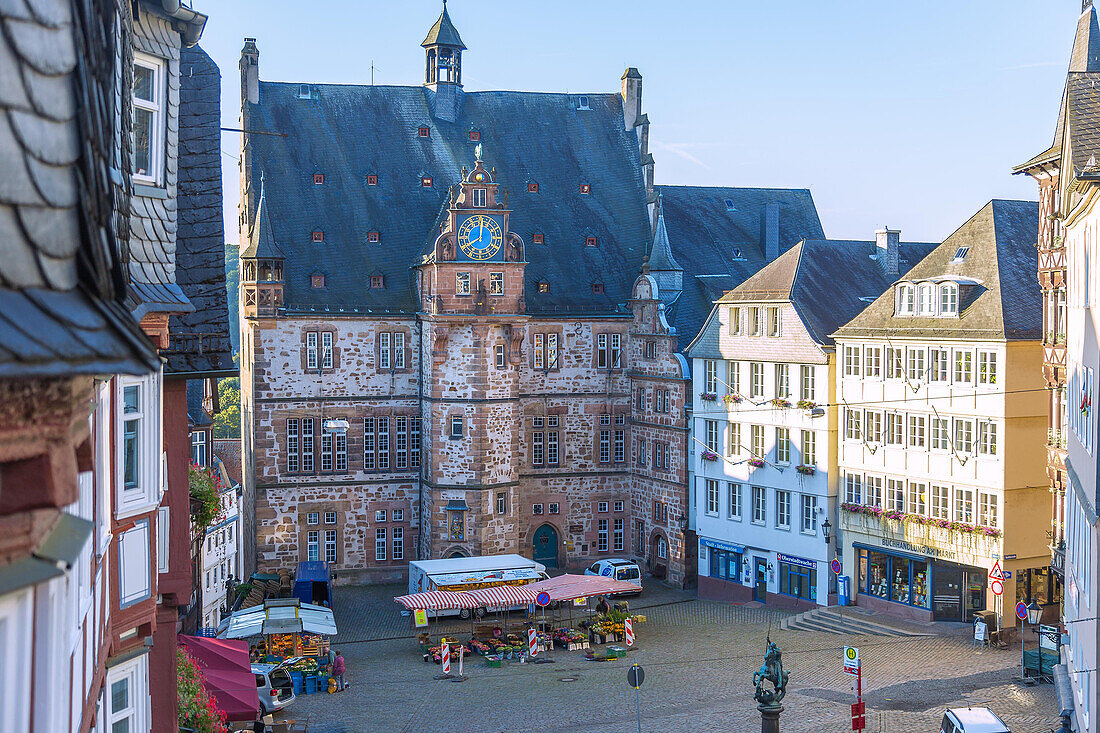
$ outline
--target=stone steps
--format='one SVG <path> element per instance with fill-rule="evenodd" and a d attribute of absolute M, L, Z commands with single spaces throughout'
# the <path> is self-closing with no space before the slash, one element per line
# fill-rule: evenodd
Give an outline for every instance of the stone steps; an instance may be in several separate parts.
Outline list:
<path fill-rule="evenodd" d="M 795 631 L 804 631 L 842 635 L 873 635 L 903 637 L 918 636 L 928 636 L 928 634 L 901 629 L 868 620 L 864 614 L 850 610 L 842 613 L 831 608 L 818 608 L 782 619 L 780 628 Z"/>

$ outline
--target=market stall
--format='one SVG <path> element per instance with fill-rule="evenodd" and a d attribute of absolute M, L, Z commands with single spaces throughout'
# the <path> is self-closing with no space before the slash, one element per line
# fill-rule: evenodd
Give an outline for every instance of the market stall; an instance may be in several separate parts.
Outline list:
<path fill-rule="evenodd" d="M 255 720 L 259 705 L 256 685 L 250 664 L 247 641 L 213 639 L 180 635 L 177 640 L 188 652 L 202 673 L 205 685 L 218 709 L 225 712 L 227 721 L 250 721 Z"/>
<path fill-rule="evenodd" d="M 644 622 L 646 617 L 638 614 L 631 615 L 626 609 L 612 608 L 605 612 L 591 615 L 586 601 L 582 606 L 588 616 L 574 627 L 573 612 L 576 602 L 600 596 L 611 596 L 638 592 L 638 585 L 602 576 L 565 574 L 527 585 L 524 589 L 537 595 L 543 592 L 548 594 L 552 602 L 565 604 L 569 614 L 569 622 L 563 625 L 559 616 L 558 620 L 548 632 L 557 644 L 569 650 L 589 648 L 589 644 L 599 644 L 622 641 L 625 636 L 625 619 L 630 618 L 634 624 Z"/>

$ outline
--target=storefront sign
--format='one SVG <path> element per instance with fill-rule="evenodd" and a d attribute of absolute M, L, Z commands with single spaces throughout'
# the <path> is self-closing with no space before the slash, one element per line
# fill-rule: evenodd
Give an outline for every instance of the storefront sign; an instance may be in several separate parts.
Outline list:
<path fill-rule="evenodd" d="M 1004 559 L 1007 560 L 1013 560 L 1017 559 L 1017 554 L 1005 554 Z"/>
<path fill-rule="evenodd" d="M 700 543 L 702 546 L 742 554 L 745 552 L 745 547 L 734 544 L 707 538 L 700 538 Z"/>
<path fill-rule="evenodd" d="M 897 540 L 890 538 L 881 538 L 881 545 L 885 547 L 890 547 L 921 555 L 955 560 L 957 554 L 952 550 L 920 545 L 915 545 L 901 540 Z"/>
<path fill-rule="evenodd" d="M 785 555 L 781 553 L 777 553 L 778 560 L 781 562 L 791 564 L 810 569 L 816 569 L 817 564 L 816 561 L 806 559 L 793 556 Z"/>
<path fill-rule="evenodd" d="M 414 616 L 415 626 L 418 628 L 426 627 L 428 624 L 427 614 L 425 609 L 414 609 Z"/>

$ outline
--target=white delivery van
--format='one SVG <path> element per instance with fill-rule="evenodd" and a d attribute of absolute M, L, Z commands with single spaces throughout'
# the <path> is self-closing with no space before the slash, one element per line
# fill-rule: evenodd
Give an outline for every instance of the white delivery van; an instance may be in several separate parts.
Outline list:
<path fill-rule="evenodd" d="M 544 565 L 516 554 L 466 557 L 409 562 L 409 594 L 435 590 L 454 591 L 471 590 L 508 584 L 521 585 L 549 578 Z M 467 619 L 472 612 L 468 610 L 439 611 L 435 616 L 458 615 Z"/>

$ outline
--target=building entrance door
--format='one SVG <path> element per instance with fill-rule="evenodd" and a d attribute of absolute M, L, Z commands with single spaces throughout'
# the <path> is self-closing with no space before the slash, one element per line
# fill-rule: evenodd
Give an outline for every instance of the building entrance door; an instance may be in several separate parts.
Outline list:
<path fill-rule="evenodd" d="M 755 580 L 753 594 L 753 600 L 766 604 L 767 576 L 767 562 L 765 558 L 756 557 L 755 560 Z"/>
<path fill-rule="evenodd" d="M 932 601 L 933 621 L 963 621 L 962 615 L 963 585 L 963 572 L 961 568 L 939 565 L 935 565 L 933 576 L 933 592 Z"/>
<path fill-rule="evenodd" d="M 533 559 L 549 568 L 558 568 L 558 534 L 555 528 L 548 524 L 544 524 L 535 531 L 533 537 Z"/>

